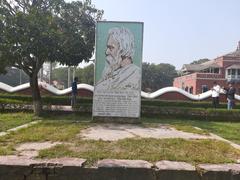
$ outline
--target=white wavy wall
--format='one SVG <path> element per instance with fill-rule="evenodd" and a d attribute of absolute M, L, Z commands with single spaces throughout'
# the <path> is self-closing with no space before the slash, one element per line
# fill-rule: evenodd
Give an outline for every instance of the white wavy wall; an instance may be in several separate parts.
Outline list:
<path fill-rule="evenodd" d="M 175 92 L 181 94 L 185 96 L 191 100 L 202 100 L 207 98 L 211 96 L 212 91 L 210 90 L 204 93 L 196 95 L 191 94 L 179 88 L 173 87 L 164 87 L 166 88 L 159 89 L 159 90 L 152 93 L 147 93 L 143 91 L 141 92 L 141 96 L 145 98 L 152 99 L 157 98 L 157 97 L 169 92 Z M 56 95 L 64 95 L 69 93 L 72 91 L 71 88 L 68 88 L 63 90 L 59 90 L 52 86 L 48 84 L 43 82 L 39 82 L 39 86 L 40 86 L 46 90 Z M 30 87 L 30 84 L 28 83 L 24 84 L 14 87 L 8 85 L 4 83 L 0 82 L 0 90 L 2 90 L 11 93 L 17 92 L 28 88 Z M 94 87 L 90 85 L 86 84 L 78 84 L 77 88 L 80 89 L 84 89 L 92 92 L 94 91 Z M 239 95 L 235 95 L 236 100 L 240 100 L 240 96 Z M 224 93 L 223 89 L 222 91 L 221 89 L 221 93 Z"/>

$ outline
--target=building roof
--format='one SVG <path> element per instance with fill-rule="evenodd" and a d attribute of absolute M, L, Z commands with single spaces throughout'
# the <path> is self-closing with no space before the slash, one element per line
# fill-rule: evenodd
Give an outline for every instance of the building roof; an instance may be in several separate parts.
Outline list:
<path fill-rule="evenodd" d="M 240 49 L 238 50 L 237 50 L 233 52 L 227 54 L 224 56 L 236 57 L 240 57 Z"/>
<path fill-rule="evenodd" d="M 237 57 L 240 57 L 240 42 L 239 40 L 238 45 L 236 51 L 229 53 L 223 56 Z"/>
<path fill-rule="evenodd" d="M 240 64 L 234 64 L 230 66 L 225 69 L 240 69 Z"/>
<path fill-rule="evenodd" d="M 213 61 L 209 61 L 201 64 L 184 64 L 182 70 L 183 71 L 191 71 L 195 72 L 210 68 L 219 68 L 220 66 L 212 60 Z"/>
<path fill-rule="evenodd" d="M 217 68 L 221 67 L 216 63 L 216 60 L 211 60 L 206 62 L 205 62 L 201 64 L 184 64 L 181 70 L 181 71 L 190 72 L 198 72 L 208 68 Z M 238 45 L 236 51 L 229 53 L 223 56 L 234 57 L 240 57 L 240 42 L 239 40 Z M 232 69 L 240 69 L 240 65 L 235 65 L 237 64 L 231 66 L 231 68 L 229 67 L 227 68 Z"/>

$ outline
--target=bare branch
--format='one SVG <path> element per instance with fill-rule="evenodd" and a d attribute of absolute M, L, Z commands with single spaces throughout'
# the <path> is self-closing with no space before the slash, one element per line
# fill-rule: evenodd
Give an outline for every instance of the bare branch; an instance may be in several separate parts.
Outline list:
<path fill-rule="evenodd" d="M 29 77 L 32 73 L 32 69 L 29 68 L 24 66 L 20 63 L 16 63 L 18 64 L 15 64 L 12 66 L 20 69 L 22 69 Z"/>
<path fill-rule="evenodd" d="M 11 14 L 12 15 L 16 14 L 16 12 L 12 6 L 10 5 L 11 4 L 6 1 L 8 0 L 3 0 L 3 4 L 7 7 L 5 8 L 9 8 L 8 9 Z"/>

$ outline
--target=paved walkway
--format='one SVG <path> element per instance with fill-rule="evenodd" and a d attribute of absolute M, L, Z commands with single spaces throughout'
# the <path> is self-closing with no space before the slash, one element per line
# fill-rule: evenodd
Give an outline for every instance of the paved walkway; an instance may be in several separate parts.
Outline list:
<path fill-rule="evenodd" d="M 89 128 L 82 131 L 79 135 L 81 137 L 84 139 L 98 140 L 109 141 L 115 141 L 126 138 L 135 138 L 139 137 L 146 138 L 157 138 L 161 139 L 168 138 L 173 138 L 194 139 L 214 139 L 227 142 L 235 148 L 240 149 L 240 145 L 234 143 L 220 137 L 216 135 L 212 134 L 207 135 L 203 135 L 179 131 L 169 126 L 163 125 L 159 125 L 158 127 L 150 128 L 140 126 L 136 125 L 130 125 L 110 124 L 101 124 Z"/>

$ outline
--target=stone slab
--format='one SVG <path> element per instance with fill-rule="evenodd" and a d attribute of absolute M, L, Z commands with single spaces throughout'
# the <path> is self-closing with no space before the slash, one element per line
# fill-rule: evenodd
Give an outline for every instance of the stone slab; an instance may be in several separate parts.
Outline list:
<path fill-rule="evenodd" d="M 102 124 L 91 127 L 84 130 L 78 135 L 81 137 L 83 137 L 83 139 L 100 140 L 110 141 L 114 141 L 126 138 L 140 137 L 145 138 L 157 138 L 161 139 L 166 138 L 174 138 L 195 139 L 214 139 L 213 137 L 209 136 L 190 133 L 179 131 L 173 128 L 167 126 L 159 125 L 159 127 L 153 128 L 148 128 L 136 125 L 124 124 L 119 124 L 105 123 L 107 124 Z"/>
<path fill-rule="evenodd" d="M 179 170 L 190 171 L 194 171 L 197 169 L 194 166 L 185 162 L 181 162 L 169 161 L 163 160 L 165 161 L 160 161 L 156 163 L 156 166 L 158 170 Z"/>
<path fill-rule="evenodd" d="M 136 136 L 122 129 L 110 128 L 103 126 L 98 125 L 100 126 L 91 127 L 87 129 L 81 131 L 80 137 L 82 137 L 84 139 L 101 140 L 106 141 L 110 140 L 112 141 L 116 141 L 120 139 L 131 138 L 135 137 Z"/>
<path fill-rule="evenodd" d="M 0 156 L 0 165 L 11 166 L 32 166 L 36 165 L 43 166 L 54 165 L 54 164 L 67 167 L 82 167 L 83 165 L 86 161 L 86 159 L 76 158 L 65 158 L 47 159 L 33 159 L 23 156 L 14 156 L 10 155 L 12 156 Z"/>
<path fill-rule="evenodd" d="M 126 160 L 110 159 L 105 159 L 103 160 L 98 161 L 97 166 L 97 167 L 102 168 L 140 168 L 151 169 L 153 166 L 154 165 L 146 161 L 140 160 Z"/>
<path fill-rule="evenodd" d="M 234 171 L 238 171 L 240 174 L 240 164 L 201 164 L 197 166 L 199 167 L 197 168 L 199 168 L 205 171 L 220 171 L 225 172 Z"/>
<path fill-rule="evenodd" d="M 207 179 L 216 180 L 240 180 L 240 164 L 200 164 L 202 165 L 198 165 L 198 167 L 201 173 L 202 177 L 203 180 L 209 180 Z"/>
<path fill-rule="evenodd" d="M 97 166 L 98 167 L 97 176 L 96 180 L 155 180 L 155 175 L 153 167 L 153 164 L 150 163 L 146 161 L 140 160 L 126 160 L 110 159 L 106 159 L 104 160 L 98 161 Z"/>
<path fill-rule="evenodd" d="M 165 161 L 160 161 L 155 164 L 156 168 L 156 172 L 157 180 L 200 180 L 200 176 L 197 172 L 195 167 L 190 164 L 183 162 Z"/>
<path fill-rule="evenodd" d="M 30 166 L 30 165 L 38 162 L 40 162 L 32 159 L 30 159 L 29 158 L 22 156 L 16 156 L 12 155 L 10 156 L 0 156 L 0 165 L 15 166 Z"/>
<path fill-rule="evenodd" d="M 59 164 L 60 165 L 64 167 L 82 167 L 86 161 L 86 159 L 76 158 L 57 158 L 55 159 L 51 159 L 44 161 L 47 163 Z"/>

